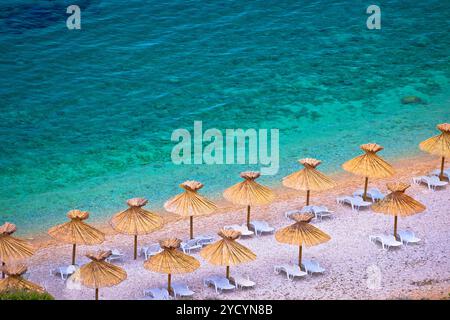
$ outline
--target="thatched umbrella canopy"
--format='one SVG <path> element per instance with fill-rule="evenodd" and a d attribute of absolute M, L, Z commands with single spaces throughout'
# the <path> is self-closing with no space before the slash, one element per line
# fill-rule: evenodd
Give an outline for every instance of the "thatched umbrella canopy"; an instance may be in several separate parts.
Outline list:
<path fill-rule="evenodd" d="M 310 224 L 310 222 L 315 215 L 309 214 L 295 214 L 290 217 L 297 222 L 289 226 L 283 228 L 279 230 L 275 233 L 275 237 L 278 242 L 299 246 L 299 267 L 301 267 L 302 255 L 302 246 L 310 247 L 329 241 L 331 237 L 316 227 Z"/>
<path fill-rule="evenodd" d="M 405 183 L 398 182 L 396 183 L 388 183 L 387 186 L 391 193 L 387 195 L 384 199 L 377 203 L 372 206 L 372 210 L 375 212 L 394 216 L 394 236 L 398 239 L 397 232 L 397 222 L 398 216 L 404 217 L 413 215 L 424 211 L 427 208 L 422 204 L 411 197 L 405 194 L 406 189 L 410 187 L 410 185 Z"/>
<path fill-rule="evenodd" d="M 88 212 L 77 210 L 72 210 L 68 212 L 67 217 L 72 221 L 52 227 L 48 230 L 48 234 L 53 238 L 73 245 L 72 256 L 72 264 L 75 265 L 76 245 L 90 245 L 101 244 L 105 238 L 105 234 L 84 222 L 89 216 Z"/>
<path fill-rule="evenodd" d="M 210 214 L 214 212 L 218 208 L 215 204 L 203 196 L 197 193 L 203 186 L 203 184 L 194 180 L 184 182 L 179 186 L 185 191 L 170 199 L 164 204 L 164 208 L 168 211 L 174 213 L 183 217 L 190 217 L 190 239 L 194 239 L 193 230 L 193 217 L 198 216 Z"/>
<path fill-rule="evenodd" d="M 368 183 L 368 178 L 384 178 L 392 176 L 394 174 L 394 170 L 392 166 L 379 156 L 376 153 L 384 149 L 383 147 L 377 144 L 373 143 L 370 143 L 359 146 L 365 153 L 346 162 L 342 165 L 343 169 L 356 175 L 365 177 L 365 183 L 364 188 L 363 199 L 366 200 Z"/>
<path fill-rule="evenodd" d="M 241 236 L 240 232 L 232 230 L 225 230 L 221 229 L 218 234 L 222 239 L 205 247 L 200 251 L 200 255 L 206 260 L 213 265 L 226 266 L 226 276 L 229 280 L 230 274 L 230 266 L 232 266 L 252 261 L 256 259 L 256 255 L 249 249 L 236 241 Z"/>
<path fill-rule="evenodd" d="M 8 276 L 7 278 L 0 280 L 0 293 L 4 293 L 21 290 L 29 291 L 41 293 L 45 293 L 45 289 L 41 286 L 25 279 L 21 276 L 27 271 L 27 267 L 23 264 L 13 264 L 2 267 L 2 272 L 6 273 Z"/>
<path fill-rule="evenodd" d="M 316 159 L 310 158 L 299 159 L 299 163 L 303 165 L 304 168 L 287 176 L 283 178 L 283 185 L 290 188 L 307 192 L 306 201 L 306 205 L 309 205 L 310 195 L 310 191 L 323 191 L 335 187 L 336 183 L 331 179 L 322 173 L 317 170 L 316 167 L 321 164 L 321 161 Z"/>
<path fill-rule="evenodd" d="M 445 123 L 437 125 L 437 129 L 441 131 L 441 134 L 437 135 L 426 140 L 419 144 L 420 149 L 433 155 L 436 155 L 442 158 L 441 161 L 440 181 L 444 180 L 444 168 L 445 158 L 450 156 L 450 123 Z"/>
<path fill-rule="evenodd" d="M 98 300 L 99 288 L 110 287 L 114 286 L 125 280 L 127 278 L 127 274 L 125 270 L 111 263 L 104 261 L 111 255 L 111 251 L 104 251 L 100 250 L 96 253 L 88 253 L 86 256 L 92 260 L 92 261 L 84 265 L 78 270 L 74 276 L 78 278 L 76 281 L 78 281 L 85 286 L 91 288 L 95 289 L 95 300 Z"/>
<path fill-rule="evenodd" d="M 200 267 L 199 261 L 193 257 L 182 252 L 179 249 L 181 243 L 180 239 L 173 238 L 160 241 L 160 245 L 163 251 L 151 257 L 143 263 L 145 268 L 154 272 L 168 274 L 168 292 L 172 294 L 171 281 L 171 275 L 174 274 L 191 273 Z"/>
<path fill-rule="evenodd" d="M 235 204 L 239 205 L 243 205 L 247 206 L 247 227 L 250 228 L 250 214 L 251 206 L 256 205 L 264 205 L 269 203 L 273 201 L 275 197 L 274 193 L 267 187 L 260 184 L 255 181 L 260 176 L 259 172 L 248 171 L 240 173 L 240 177 L 245 180 L 230 187 L 223 192 L 223 195 L 225 199 Z"/>
<path fill-rule="evenodd" d="M 141 198 L 134 198 L 127 201 L 129 208 L 114 215 L 110 221 L 111 227 L 120 233 L 134 236 L 134 259 L 137 260 L 137 239 L 138 235 L 145 235 L 163 227 L 163 218 L 158 215 L 144 209 L 142 207 L 148 203 L 148 200 Z"/>
<path fill-rule="evenodd" d="M 11 223 L 7 222 L 0 226 L 0 261 L 3 267 L 6 262 L 13 262 L 17 260 L 22 260 L 28 258 L 34 254 L 34 250 L 32 246 L 27 242 L 21 239 L 11 236 L 17 229 L 15 225 Z M 2 272 L 2 278 L 4 278 L 4 272 Z"/>

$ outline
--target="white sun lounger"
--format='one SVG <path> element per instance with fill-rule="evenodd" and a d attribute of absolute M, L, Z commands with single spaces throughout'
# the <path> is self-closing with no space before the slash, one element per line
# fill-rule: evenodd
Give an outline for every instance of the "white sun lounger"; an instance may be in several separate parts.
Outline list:
<path fill-rule="evenodd" d="M 173 290 L 174 296 L 185 297 L 189 297 L 194 295 L 196 293 L 190 289 L 189 288 L 186 284 L 178 283 L 173 283 L 171 286 Z"/>
<path fill-rule="evenodd" d="M 444 169 L 443 173 L 444 177 L 448 178 L 449 180 L 450 178 L 450 168 L 446 168 L 448 169 Z M 438 176 L 438 178 L 441 172 L 441 170 L 439 169 L 435 169 L 437 170 L 433 170 L 430 174 L 432 176 Z"/>
<path fill-rule="evenodd" d="M 262 233 L 271 233 L 276 229 L 272 227 L 265 221 L 259 221 L 255 220 L 250 222 L 250 225 L 253 229 L 256 235 L 262 235 Z"/>
<path fill-rule="evenodd" d="M 320 266 L 318 262 L 313 261 L 309 260 L 303 260 L 302 262 L 302 266 L 305 271 L 310 274 L 317 273 L 321 273 L 325 272 L 325 269 Z"/>
<path fill-rule="evenodd" d="M 183 252 L 186 253 L 190 254 L 191 252 L 192 251 L 203 248 L 202 247 L 202 245 L 198 243 L 198 240 L 196 239 L 192 239 L 185 242 L 181 242 L 181 244 L 180 246 Z"/>
<path fill-rule="evenodd" d="M 373 202 L 379 201 L 383 199 L 384 199 L 385 195 L 379 189 L 375 188 L 371 188 L 367 191 L 367 195 L 372 201 Z M 364 189 L 360 189 L 353 193 L 353 196 L 357 196 L 362 197 L 364 193 Z"/>
<path fill-rule="evenodd" d="M 195 240 L 197 240 L 197 244 L 203 246 L 205 246 L 214 242 L 214 237 L 209 235 L 202 235 L 195 237 Z"/>
<path fill-rule="evenodd" d="M 415 177 L 413 178 L 413 182 L 414 184 L 418 184 L 422 183 L 427 184 L 429 190 L 435 191 L 437 187 L 443 187 L 449 184 L 448 183 L 447 181 L 440 181 L 440 179 L 436 176 L 421 176 L 419 177 Z"/>
<path fill-rule="evenodd" d="M 254 235 L 254 232 L 248 229 L 249 228 L 245 225 L 230 225 L 228 226 L 224 226 L 224 229 L 227 230 L 232 230 L 239 231 L 241 234 L 241 236 L 250 236 Z"/>
<path fill-rule="evenodd" d="M 412 231 L 406 230 L 404 231 L 398 231 L 398 235 L 401 241 L 402 242 L 406 245 L 410 243 L 415 244 L 421 241 L 421 239 L 416 237 L 414 233 Z"/>
<path fill-rule="evenodd" d="M 216 293 L 221 293 L 225 290 L 232 290 L 236 288 L 235 286 L 231 284 L 229 280 L 225 277 L 221 276 L 211 276 L 204 279 L 204 285 L 206 286 L 213 285 L 215 289 Z"/>
<path fill-rule="evenodd" d="M 332 217 L 334 211 L 330 211 L 327 207 L 323 206 L 321 206 L 309 205 L 304 207 L 300 210 L 290 210 L 285 212 L 285 217 L 290 219 L 293 214 L 304 213 L 310 213 L 314 214 L 315 218 L 322 220 L 325 217 Z"/>
<path fill-rule="evenodd" d="M 231 281 L 235 284 L 238 289 L 249 288 L 253 287 L 255 286 L 255 282 L 251 281 L 248 275 L 245 276 L 241 275 L 236 275 L 232 277 L 231 276 Z"/>
<path fill-rule="evenodd" d="M 333 211 L 329 210 L 326 206 L 312 206 L 313 214 L 314 212 L 315 217 L 321 220 L 323 220 L 324 217 L 332 217 L 333 215 Z"/>
<path fill-rule="evenodd" d="M 351 207 L 353 211 L 358 210 L 359 210 L 363 207 L 369 207 L 373 204 L 370 202 L 365 201 L 361 198 L 363 197 L 356 196 L 350 197 L 352 196 L 345 196 L 343 197 L 339 197 L 336 199 L 338 204 L 349 204 Z"/>
<path fill-rule="evenodd" d="M 392 247 L 398 247 L 402 246 L 402 242 L 396 240 L 394 236 L 392 235 L 388 235 L 381 234 L 377 235 L 371 235 L 369 238 L 371 242 L 380 242 L 382 246 L 382 248 L 387 250 Z"/>
<path fill-rule="evenodd" d="M 124 254 L 123 255 L 120 251 L 116 249 L 112 249 L 111 251 L 112 253 L 106 260 L 107 262 L 111 262 L 117 260 L 123 260 Z"/>
<path fill-rule="evenodd" d="M 67 280 L 68 277 L 74 273 L 75 273 L 78 268 L 78 266 L 74 265 L 69 265 L 67 266 L 60 266 L 54 269 L 50 270 L 50 274 L 53 275 L 60 275 L 62 280 Z"/>
<path fill-rule="evenodd" d="M 151 300 L 170 300 L 171 298 L 167 290 L 168 289 L 157 288 L 154 288 L 150 289 L 145 289 L 144 292 L 144 296 L 149 296 L 153 299 Z"/>
<path fill-rule="evenodd" d="M 163 251 L 159 244 L 150 244 L 152 245 L 142 247 L 140 252 L 140 256 L 143 253 L 146 261 L 150 256 L 151 256 L 155 255 Z"/>
<path fill-rule="evenodd" d="M 294 280 L 295 277 L 302 277 L 307 275 L 307 272 L 302 271 L 299 266 L 295 265 L 290 265 L 284 264 L 286 265 L 279 265 L 274 267 L 274 272 L 278 274 L 282 273 L 280 272 L 285 272 L 288 280 Z"/>

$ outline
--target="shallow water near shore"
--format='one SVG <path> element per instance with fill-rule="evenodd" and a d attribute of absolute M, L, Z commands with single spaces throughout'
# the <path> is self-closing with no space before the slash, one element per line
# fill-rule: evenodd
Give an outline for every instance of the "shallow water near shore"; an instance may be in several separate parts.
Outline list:
<path fill-rule="evenodd" d="M 163 3 L 156 1 L 79 1 L 82 12 L 82 30 L 69 32 L 65 26 L 67 1 L 43 1 L 38 5 L 31 1 L 21 0 L 0 5 L 1 102 L 0 140 L 0 221 L 14 221 L 24 233 L 44 231 L 53 224 L 65 221 L 67 210 L 78 208 L 92 212 L 91 221 L 102 221 L 116 211 L 125 207 L 125 200 L 136 195 L 148 198 L 152 209 L 160 210 L 164 201 L 180 191 L 178 184 L 187 179 L 197 179 L 205 184 L 204 193 L 218 199 L 223 189 L 239 180 L 238 172 L 249 167 L 240 165 L 203 165 L 177 166 L 171 163 L 171 132 L 179 127 L 191 130 L 195 120 L 201 120 L 205 129 L 252 128 L 276 128 L 280 130 L 280 169 L 277 175 L 260 178 L 261 182 L 277 187 L 284 175 L 298 168 L 297 158 L 312 156 L 325 161 L 320 167 L 328 173 L 339 171 L 341 162 L 360 153 L 359 144 L 375 141 L 387 148 L 380 153 L 389 161 L 418 154 L 418 142 L 436 133 L 435 124 L 450 121 L 450 36 L 448 32 L 449 1 L 430 1 L 408 5 L 400 1 L 386 1 L 382 7 L 382 30 L 367 30 L 365 6 L 346 0 L 325 4 L 314 1 L 257 1 L 252 3 L 211 1 L 207 3 L 178 1 Z M 401 98 L 412 95 L 420 97 L 422 103 L 402 104 Z"/>

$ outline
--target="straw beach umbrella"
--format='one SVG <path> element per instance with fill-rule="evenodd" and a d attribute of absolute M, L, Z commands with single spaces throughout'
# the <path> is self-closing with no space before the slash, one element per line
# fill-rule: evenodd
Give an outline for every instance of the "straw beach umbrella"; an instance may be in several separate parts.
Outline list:
<path fill-rule="evenodd" d="M 137 241 L 138 235 L 144 235 L 161 228 L 163 224 L 163 218 L 142 208 L 144 206 L 148 203 L 148 200 L 141 198 L 134 198 L 127 201 L 129 208 L 114 215 L 111 220 L 110 223 L 114 230 L 118 231 L 120 233 L 134 236 L 134 259 L 137 260 Z"/>
<path fill-rule="evenodd" d="M 322 173 L 317 170 L 316 167 L 321 164 L 321 161 L 316 159 L 310 158 L 305 158 L 297 161 L 304 166 L 304 168 L 287 176 L 283 178 L 283 185 L 287 187 L 292 188 L 297 190 L 306 191 L 306 205 L 309 205 L 310 201 L 310 191 L 323 191 L 332 188 L 336 185 L 334 181 Z"/>
<path fill-rule="evenodd" d="M 409 184 L 397 182 L 398 183 L 388 183 L 387 186 L 391 193 L 387 195 L 384 199 L 377 203 L 372 206 L 372 210 L 375 212 L 394 216 L 394 235 L 397 239 L 397 222 L 398 216 L 405 217 L 413 215 L 422 212 L 427 208 L 425 206 L 411 197 L 405 194 L 406 189 L 410 187 Z"/>
<path fill-rule="evenodd" d="M 278 242 L 283 243 L 299 246 L 299 253 L 298 264 L 301 269 L 302 255 L 302 246 L 310 247 L 329 241 L 331 237 L 316 227 L 310 224 L 310 220 L 315 216 L 311 214 L 295 214 L 291 216 L 295 223 L 289 226 L 283 228 L 279 230 L 275 233 L 275 237 Z"/>
<path fill-rule="evenodd" d="M 127 278 L 127 274 L 124 269 L 105 261 L 112 253 L 109 251 L 104 251 L 100 250 L 96 253 L 90 253 L 86 254 L 87 257 L 92 260 L 92 261 L 82 266 L 78 271 L 77 277 L 79 282 L 84 286 L 95 289 L 95 300 L 98 300 L 99 292 L 99 288 L 110 287 L 117 285 Z"/>
<path fill-rule="evenodd" d="M 171 279 L 172 274 L 176 274 L 191 273 L 200 267 L 199 261 L 193 257 L 184 253 L 179 250 L 181 239 L 172 238 L 160 241 L 160 245 L 163 251 L 149 258 L 144 264 L 145 268 L 154 272 L 166 274 L 168 275 L 168 285 L 167 289 L 170 294 L 172 294 Z"/>
<path fill-rule="evenodd" d="M 441 131 L 441 134 L 437 135 L 426 140 L 419 144 L 420 149 L 433 155 L 441 156 L 441 164 L 440 173 L 439 177 L 441 181 L 444 180 L 444 168 L 445 158 L 450 156 L 450 123 L 445 123 L 437 125 L 437 129 Z"/>
<path fill-rule="evenodd" d="M 84 222 L 89 216 L 88 212 L 77 210 L 72 210 L 68 212 L 67 217 L 72 221 L 52 227 L 48 230 L 48 234 L 52 237 L 56 239 L 73 245 L 72 256 L 72 265 L 75 265 L 76 245 L 91 245 L 100 244 L 104 241 L 105 235 L 100 231 Z"/>
<path fill-rule="evenodd" d="M 45 289 L 41 286 L 25 279 L 21 276 L 27 271 L 27 267 L 23 264 L 11 264 L 13 265 L 3 266 L 1 270 L 9 276 L 5 279 L 0 280 L 0 293 L 5 293 L 13 291 L 29 291 L 41 293 L 45 293 Z"/>
<path fill-rule="evenodd" d="M 240 177 L 245 180 L 230 187 L 223 192 L 224 198 L 234 204 L 247 206 L 247 227 L 250 228 L 250 214 L 251 206 L 258 205 L 264 205 L 269 203 L 273 201 L 275 197 L 274 193 L 267 187 L 259 184 L 254 180 L 261 176 L 259 172 L 248 171 L 240 173 Z"/>
<path fill-rule="evenodd" d="M 365 177 L 365 183 L 364 188 L 363 199 L 366 200 L 368 183 L 369 178 L 384 178 L 392 176 L 394 174 L 394 170 L 392 166 L 383 159 L 376 154 L 378 152 L 384 149 L 383 147 L 377 144 L 373 143 L 370 143 L 359 146 L 365 153 L 346 162 L 342 165 L 343 169 L 356 175 Z"/>
<path fill-rule="evenodd" d="M 164 204 L 164 208 L 168 211 L 174 213 L 183 217 L 190 217 L 190 239 L 194 239 L 193 230 L 193 217 L 196 216 L 207 215 L 213 213 L 217 208 L 215 204 L 206 198 L 197 193 L 204 186 L 200 182 L 193 180 L 183 182 L 180 186 L 185 191 L 170 199 Z"/>
<path fill-rule="evenodd" d="M 230 266 L 234 266 L 243 263 L 252 261 L 256 259 L 256 255 L 249 249 L 236 241 L 240 237 L 241 233 L 233 230 L 227 230 L 221 229 L 218 234 L 222 239 L 205 247 L 200 251 L 200 255 L 206 260 L 213 265 L 226 266 L 226 277 L 230 279 Z"/>
<path fill-rule="evenodd" d="M 17 260 L 22 260 L 28 258 L 34 254 L 34 250 L 32 246 L 27 242 L 21 239 L 11 236 L 17 229 L 15 225 L 11 223 L 7 222 L 0 226 L 0 261 L 3 267 L 6 262 L 13 262 Z M 2 270 L 2 278 L 5 278 L 5 274 Z"/>

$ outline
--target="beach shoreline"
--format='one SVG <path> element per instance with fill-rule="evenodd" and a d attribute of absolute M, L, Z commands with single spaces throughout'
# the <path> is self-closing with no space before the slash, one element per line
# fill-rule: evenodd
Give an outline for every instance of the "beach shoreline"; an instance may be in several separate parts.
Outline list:
<path fill-rule="evenodd" d="M 427 174 L 430 171 L 437 168 L 440 164 L 440 160 L 433 156 L 426 154 L 417 154 L 412 156 L 408 156 L 396 159 L 390 161 L 396 170 L 396 174 L 389 180 L 394 180 L 398 173 L 403 173 L 404 168 L 412 168 L 419 175 Z M 324 192 L 316 193 L 319 197 L 325 193 L 329 193 L 339 195 L 336 190 L 343 186 L 345 187 L 352 183 L 359 188 L 363 183 L 363 178 L 355 176 L 342 170 L 328 174 L 326 174 L 337 182 L 338 187 Z M 227 201 L 220 195 L 219 199 L 215 197 L 207 197 L 216 204 L 218 208 L 215 213 L 207 216 L 196 217 L 196 219 L 207 219 L 212 216 L 225 214 L 232 212 L 241 211 L 244 215 L 245 207 L 235 205 Z M 275 192 L 276 197 L 273 203 L 293 200 L 300 200 L 307 194 L 282 186 L 281 179 L 279 185 L 271 189 Z M 40 231 L 29 232 L 22 230 L 21 231 L 26 233 L 24 237 L 36 246 L 40 248 L 59 244 L 44 232 Z M 102 231 L 108 236 L 113 236 L 119 234 L 110 227 L 109 221 L 116 212 L 107 217 L 101 217 L 102 221 L 90 222 L 88 218 L 87 222 Z M 152 209 L 151 206 L 146 209 L 160 215 L 164 218 L 164 225 L 184 220 L 188 220 L 166 211 L 163 209 Z M 375 179 L 371 183 L 380 185 L 380 179 Z M 126 201 L 129 199 L 123 199 L 123 210 L 126 210 Z M 64 217 L 67 213 L 61 213 Z M 380 187 L 384 189 L 385 185 Z M 225 189 L 230 186 L 224 186 Z M 62 220 L 61 223 L 67 222 Z M 408 182 L 412 182 L 409 178 Z M 311 196 L 314 197 L 314 192 Z"/>
<path fill-rule="evenodd" d="M 450 290 L 450 254 L 447 244 L 450 233 L 450 223 L 446 217 L 450 201 L 450 188 L 434 192 L 430 191 L 424 186 L 413 185 L 406 192 L 427 206 L 426 212 L 399 221 L 400 228 L 413 229 L 423 240 L 422 244 L 386 251 L 368 240 L 369 234 L 392 232 L 393 218 L 367 210 L 356 213 L 346 206 L 336 205 L 335 197 L 349 193 L 362 186 L 362 179 L 346 173 L 341 173 L 332 176 L 337 180 L 339 187 L 331 191 L 312 194 L 311 203 L 325 205 L 335 212 L 335 218 L 313 223 L 333 237 L 329 243 L 306 249 L 305 256 L 319 261 L 328 271 L 323 275 L 309 276 L 305 279 L 287 281 L 285 275 L 273 274 L 273 265 L 296 260 L 296 249 L 291 246 L 277 243 L 272 235 L 238 240 L 258 254 L 256 261 L 232 268 L 232 272 L 251 274 L 258 286 L 251 290 L 238 290 L 219 295 L 211 288 L 205 288 L 201 279 L 212 274 L 223 274 L 223 268 L 212 266 L 202 259 L 196 251 L 193 255 L 201 262 L 201 266 L 195 273 L 174 276 L 176 280 L 186 282 L 196 293 L 194 299 L 385 299 L 448 299 Z M 101 299 L 143 299 L 142 290 L 148 288 L 166 286 L 166 276 L 143 269 L 143 256 L 136 261 L 132 259 L 132 237 L 113 233 L 110 225 L 96 225 L 107 233 L 106 241 L 98 246 L 78 246 L 77 261 L 81 264 L 88 261 L 84 254 L 100 249 L 117 248 L 126 255 L 124 261 L 117 263 L 128 272 L 128 279 L 116 287 L 101 289 Z M 75 290 L 59 278 L 49 274 L 49 270 L 58 265 L 67 265 L 70 260 L 71 245 L 55 243 L 48 236 L 33 239 L 33 243 L 39 250 L 29 260 L 30 279 L 45 286 L 49 292 L 58 299 L 92 299 L 92 290 L 83 287 Z M 252 209 L 252 218 L 266 220 L 277 229 L 292 223 L 284 217 L 284 211 L 301 208 L 306 198 L 303 193 L 281 188 L 275 190 L 278 199 L 271 204 Z M 396 173 L 393 178 L 370 181 L 369 187 L 377 187 L 386 193 L 386 182 L 399 181 L 411 183 L 411 177 L 425 174 L 438 166 L 440 160 L 430 155 L 399 160 L 393 163 Z M 245 222 L 245 208 L 229 206 L 220 208 L 218 213 L 194 219 L 194 234 L 216 234 L 222 226 Z M 172 215 L 166 218 L 167 223 L 162 229 L 138 238 L 138 245 L 150 244 L 169 237 L 188 238 L 189 221 Z M 382 276 L 382 287 L 378 289 L 367 289 L 368 267 L 373 267 L 380 271 Z"/>

